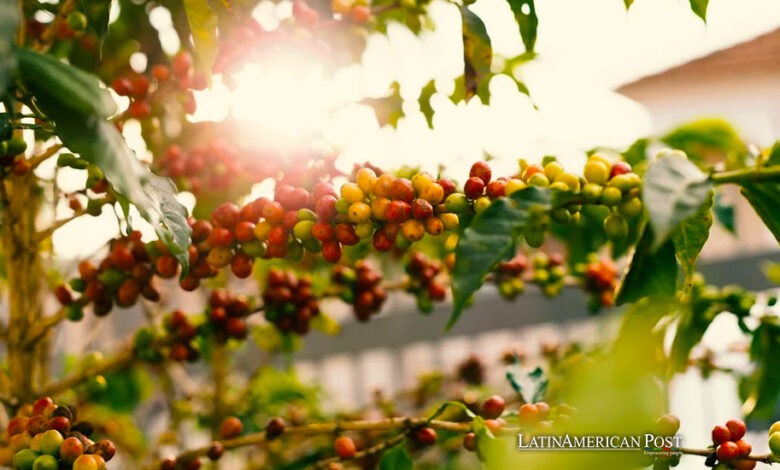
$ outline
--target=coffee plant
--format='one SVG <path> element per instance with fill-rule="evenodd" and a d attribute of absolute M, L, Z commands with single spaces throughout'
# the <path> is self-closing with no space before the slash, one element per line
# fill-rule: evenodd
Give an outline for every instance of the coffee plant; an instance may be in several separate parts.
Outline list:
<path fill-rule="evenodd" d="M 402 23 L 415 35 L 430 27 L 430 1 L 302 0 L 279 2 L 292 10 L 275 28 L 264 27 L 251 16 L 258 1 L 0 0 L 0 271 L 8 314 L 0 333 L 4 345 L 0 381 L 0 466 L 22 470 L 131 468 L 194 470 L 200 468 L 334 469 L 357 468 L 642 468 L 667 469 L 697 456 L 705 467 L 743 470 L 780 461 L 780 421 L 770 426 L 767 454 L 754 453 L 742 418 L 771 419 L 779 399 L 780 322 L 773 310 L 777 298 L 734 285 L 710 286 L 695 266 L 715 220 L 733 232 L 733 213 L 720 199 L 724 187 L 734 185 L 780 242 L 780 142 L 763 151 L 743 142 L 725 122 L 701 120 L 664 135 L 642 138 L 626 149 L 598 148 L 589 151 L 584 165 L 572 168 L 551 155 L 536 163 L 520 158 L 516 170 L 495 175 L 488 159 L 473 162 L 467 175 L 442 167 L 437 175 L 409 167 L 381 168 L 367 161 L 345 173 L 337 169 L 338 149 L 323 149 L 315 137 L 280 149 L 242 134 L 235 121 L 198 122 L 196 93 L 208 89 L 217 76 L 231 88 L 240 69 L 272 51 L 311 50 L 334 59 L 329 73 L 359 61 L 369 34 L 384 34 L 391 22 Z M 435 373 L 420 377 L 416 386 L 392 396 L 375 395 L 368 405 L 332 412 L 316 387 L 300 382 L 283 362 L 291 359 L 313 329 L 337 336 L 340 325 L 327 311 L 335 302 L 346 304 L 360 323 L 382 314 L 389 296 L 412 296 L 421 314 L 431 314 L 436 304 L 446 304 L 452 315 L 441 326 L 450 330 L 478 299 L 478 290 L 492 283 L 502 298 L 521 304 L 524 292 L 535 289 L 552 300 L 565 289 L 581 289 L 590 312 L 601 312 L 619 326 L 617 336 L 592 343 L 544 343 L 539 351 L 512 349 L 496 365 L 476 354 L 458 364 L 452 376 Z M 585 434 L 676 436 L 682 423 L 668 411 L 666 386 L 675 375 L 691 368 L 737 375 L 743 415 L 712 428 L 712 445 L 702 448 L 679 447 L 673 454 L 516 452 L 518 435 Z M 454 103 L 476 99 L 488 104 L 490 79 L 534 59 L 539 20 L 533 0 L 507 0 L 525 47 L 524 54 L 494 62 L 490 38 L 471 1 L 448 2 L 462 17 L 463 72 L 449 97 Z M 146 324 L 128 335 L 115 350 L 71 356 L 56 347 L 52 335 L 66 324 L 83 322 L 86 336 L 103 335 L 96 317 L 130 316 L 130 309 L 142 312 Z M 64 224 L 113 211 L 119 228 L 113 239 L 71 267 L 55 262 L 52 237 Z M 748 345 L 749 372 L 723 368 L 714 352 L 694 353 L 710 325 L 718 315 L 733 315 Z M 403 114 L 398 85 L 383 99 L 365 99 L 383 124 L 395 125 Z M 164 49 L 151 11 L 165 10 L 180 41 L 177 52 Z M 423 87 L 418 102 L 429 126 L 433 127 L 434 80 Z M 257 370 L 244 371 L 236 359 L 246 349 L 265 357 Z M 128 143 L 129 128 L 137 128 L 150 158 L 137 154 Z M 508 386 L 496 389 L 485 376 L 497 367 L 504 371 Z M 60 186 L 60 171 L 84 179 L 78 188 Z M 691 0 L 693 13 L 705 20 L 708 0 Z M 190 210 L 179 201 L 184 190 L 195 198 Z M 250 196 L 257 184 L 272 188 L 263 196 Z M 770 267 L 769 279 L 780 283 L 777 267 Z"/>

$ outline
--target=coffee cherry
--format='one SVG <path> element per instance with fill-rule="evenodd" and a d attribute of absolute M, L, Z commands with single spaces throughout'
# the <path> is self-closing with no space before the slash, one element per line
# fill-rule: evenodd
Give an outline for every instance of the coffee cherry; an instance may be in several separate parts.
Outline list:
<path fill-rule="evenodd" d="M 331 240 L 322 242 L 322 250 L 323 258 L 327 261 L 332 263 L 336 263 L 340 260 L 343 253 L 341 243 L 334 241 Z"/>
<path fill-rule="evenodd" d="M 506 185 L 507 184 L 505 181 L 497 180 L 491 182 L 487 184 L 486 189 L 486 194 L 489 198 L 494 199 L 502 197 L 505 195 Z"/>
<path fill-rule="evenodd" d="M 740 440 L 746 433 L 746 427 L 745 423 L 741 420 L 737 419 L 732 419 L 726 422 L 726 426 L 730 433 L 730 440 L 735 442 Z"/>
<path fill-rule="evenodd" d="M 739 456 L 739 447 L 735 443 L 730 441 L 726 441 L 719 445 L 716 451 L 717 456 L 719 461 L 724 462 L 728 462 L 735 459 Z"/>
<path fill-rule="evenodd" d="M 52 455 L 58 455 L 60 447 L 64 440 L 62 436 L 58 431 L 51 429 L 43 433 L 40 444 L 41 448 L 41 452 L 45 454 Z"/>
<path fill-rule="evenodd" d="M 532 404 L 524 404 L 519 408 L 518 412 L 518 416 L 521 424 L 527 425 L 536 423 L 539 419 L 539 408 Z"/>
<path fill-rule="evenodd" d="M 770 435 L 768 444 L 772 454 L 775 456 L 780 456 L 780 432 L 775 432 Z"/>
<path fill-rule="evenodd" d="M 344 436 L 339 436 L 334 442 L 334 450 L 337 456 L 342 459 L 351 459 L 355 457 L 357 451 L 356 446 L 354 442 L 350 437 Z"/>
<path fill-rule="evenodd" d="M 161 470 L 175 470 L 177 466 L 177 460 L 174 458 L 167 458 L 161 462 L 160 469 Z"/>
<path fill-rule="evenodd" d="M 278 417 L 275 417 L 270 419 L 266 425 L 265 431 L 267 439 L 271 440 L 280 436 L 283 434 L 286 428 L 286 424 L 284 420 Z"/>
<path fill-rule="evenodd" d="M 613 164 L 611 170 L 610 174 L 610 178 L 613 178 L 619 175 L 626 174 L 631 172 L 631 166 L 625 162 L 620 161 Z"/>
<path fill-rule="evenodd" d="M 342 198 L 346 201 L 351 204 L 357 202 L 362 202 L 365 197 L 365 194 L 356 183 L 345 183 L 341 188 L 340 193 Z"/>
<path fill-rule="evenodd" d="M 243 425 L 241 421 L 236 417 L 227 417 L 221 424 L 219 430 L 220 437 L 223 439 L 230 439 L 239 436 L 243 431 Z"/>
<path fill-rule="evenodd" d="M 603 225 L 605 233 L 608 238 L 613 241 L 619 241 L 624 239 L 628 234 L 628 224 L 624 217 L 613 214 L 605 218 Z"/>
<path fill-rule="evenodd" d="M 57 470 L 59 466 L 56 458 L 51 455 L 40 455 L 33 463 L 32 470 Z"/>
<path fill-rule="evenodd" d="M 612 207 L 617 205 L 621 202 L 622 198 L 622 192 L 618 188 L 614 187 L 607 187 L 603 189 L 600 198 L 600 202 L 604 205 Z"/>
<path fill-rule="evenodd" d="M 476 177 L 482 180 L 483 184 L 486 185 L 490 182 L 492 173 L 490 168 L 487 162 L 482 161 L 478 161 L 473 164 L 471 168 L 469 173 L 469 177 Z"/>
<path fill-rule="evenodd" d="M 123 96 L 127 96 L 131 93 L 132 89 L 132 84 L 131 80 L 125 77 L 116 77 L 112 82 L 111 87 L 118 95 Z"/>
<path fill-rule="evenodd" d="M 731 436 L 729 429 L 725 426 L 715 426 L 712 430 L 711 435 L 712 439 L 715 444 L 721 444 L 730 440 Z"/>
<path fill-rule="evenodd" d="M 607 167 L 604 163 L 595 160 L 591 158 L 584 166 L 583 174 L 585 178 L 589 183 L 604 184 L 607 182 L 609 171 Z"/>
<path fill-rule="evenodd" d="M 69 437 L 64 440 L 60 448 L 59 453 L 60 458 L 67 464 L 71 464 L 80 456 L 84 453 L 85 448 L 82 442 L 75 437 Z"/>
<path fill-rule="evenodd" d="M 389 204 L 387 209 L 386 216 L 388 221 L 398 223 L 402 223 L 408 220 L 411 215 L 411 206 L 407 202 L 399 200 L 394 200 Z"/>
<path fill-rule="evenodd" d="M 215 461 L 219 460 L 224 453 L 224 447 L 221 442 L 216 441 L 212 443 L 207 452 L 207 456 L 211 461 Z"/>
<path fill-rule="evenodd" d="M 128 109 L 129 114 L 134 118 L 140 120 L 146 118 L 151 112 L 151 107 L 149 103 L 145 101 L 140 100 L 136 100 L 131 103 Z"/>
<path fill-rule="evenodd" d="M 732 461 L 731 466 L 736 470 L 752 470 L 757 466 L 757 462 L 753 460 L 737 460 L 733 462 Z"/>
<path fill-rule="evenodd" d="M 76 459 L 73 463 L 72 470 L 99 470 L 98 462 L 94 459 L 93 455 L 89 454 L 83 454 Z"/>
<path fill-rule="evenodd" d="M 503 414 L 506 404 L 503 398 L 497 395 L 494 395 L 489 398 L 483 403 L 482 408 L 482 416 L 487 419 L 495 419 L 499 417 Z"/>
<path fill-rule="evenodd" d="M 470 177 L 464 185 L 464 192 L 467 198 L 473 200 L 479 198 L 483 194 L 485 187 L 485 183 L 481 178 L 475 177 Z"/>
<path fill-rule="evenodd" d="M 430 446 L 436 443 L 437 435 L 436 431 L 432 428 L 427 426 L 421 428 L 416 431 L 413 436 L 416 442 L 423 446 Z"/>
<path fill-rule="evenodd" d="M 359 224 L 368 221 L 371 216 L 371 206 L 361 201 L 352 203 L 349 207 L 348 213 L 349 220 L 355 224 Z"/>
<path fill-rule="evenodd" d="M 752 451 L 752 445 L 747 442 L 741 439 L 736 441 L 736 443 L 739 449 L 739 456 L 741 457 L 745 457 L 749 456 Z"/>
<path fill-rule="evenodd" d="M 48 425 L 49 428 L 57 431 L 66 436 L 70 431 L 71 424 L 69 418 L 62 416 L 54 416 L 49 420 Z"/>
<path fill-rule="evenodd" d="M 657 419 L 656 424 L 657 422 L 658 433 L 662 436 L 674 436 L 680 428 L 680 422 L 678 417 L 672 414 L 667 414 Z"/>
<path fill-rule="evenodd" d="M 231 269 L 235 276 L 239 278 L 246 278 L 250 276 L 252 272 L 253 261 L 250 257 L 243 253 L 237 253 L 233 258 L 231 265 Z"/>
<path fill-rule="evenodd" d="M 462 442 L 465 449 L 471 452 L 476 451 L 476 433 L 470 432 L 465 434 Z"/>

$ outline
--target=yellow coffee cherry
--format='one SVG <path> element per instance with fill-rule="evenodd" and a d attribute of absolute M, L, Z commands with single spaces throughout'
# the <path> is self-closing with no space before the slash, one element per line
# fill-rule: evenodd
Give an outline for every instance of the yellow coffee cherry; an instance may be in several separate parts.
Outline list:
<path fill-rule="evenodd" d="M 440 235 L 444 230 L 444 225 L 442 219 L 438 217 L 430 217 L 425 220 L 425 228 L 427 232 L 431 235 L 436 236 Z"/>
<path fill-rule="evenodd" d="M 273 226 L 270 222 L 266 221 L 262 221 L 255 225 L 254 230 L 255 237 L 259 240 L 266 240 L 270 231 Z"/>
<path fill-rule="evenodd" d="M 567 185 L 571 191 L 578 192 L 580 189 L 580 181 L 578 177 L 572 174 L 568 173 L 562 173 L 555 178 L 554 182 L 561 182 Z"/>
<path fill-rule="evenodd" d="M 351 9 L 353 2 L 349 0 L 331 0 L 331 8 L 334 13 L 345 14 L 349 13 Z"/>
<path fill-rule="evenodd" d="M 457 214 L 451 213 L 443 213 L 439 216 L 444 225 L 444 229 L 450 231 L 448 230 L 453 230 L 457 228 L 459 224 L 459 219 Z"/>
<path fill-rule="evenodd" d="M 365 223 L 360 223 L 355 226 L 355 231 L 356 235 L 360 238 L 367 238 L 373 235 L 373 224 L 369 222 L 363 222 Z"/>
<path fill-rule="evenodd" d="M 474 201 L 474 211 L 478 214 L 485 210 L 486 209 L 491 205 L 491 201 L 488 197 L 484 196 L 481 197 Z"/>
<path fill-rule="evenodd" d="M 364 199 L 365 195 L 358 185 L 354 183 L 349 182 L 344 184 L 341 188 L 341 197 L 345 200 L 350 203 L 360 202 Z"/>
<path fill-rule="evenodd" d="M 385 173 L 378 177 L 378 178 L 374 185 L 373 190 L 374 195 L 381 197 L 390 197 L 393 183 L 396 179 L 395 176 L 389 173 Z"/>
<path fill-rule="evenodd" d="M 606 165 L 600 161 L 590 159 L 585 165 L 583 174 L 586 180 L 591 183 L 602 184 L 607 182 L 609 175 L 609 171 Z"/>
<path fill-rule="evenodd" d="M 429 173 L 425 172 L 419 172 L 413 176 L 411 181 L 414 191 L 419 195 L 423 189 L 430 184 L 434 182 L 433 177 Z"/>
<path fill-rule="evenodd" d="M 422 222 L 418 220 L 414 219 L 410 219 L 403 223 L 401 230 L 403 235 L 408 241 L 413 242 L 420 240 L 424 236 L 425 232 L 425 228 Z"/>
<path fill-rule="evenodd" d="M 348 212 L 348 216 L 350 221 L 354 223 L 358 224 L 366 222 L 370 219 L 372 211 L 370 206 L 363 202 L 355 202 L 350 205 Z"/>
<path fill-rule="evenodd" d="M 444 195 L 444 191 L 441 185 L 437 183 L 430 183 L 423 187 L 419 194 L 420 198 L 424 199 L 434 205 L 440 203 L 443 199 Z"/>
<path fill-rule="evenodd" d="M 458 235 L 454 234 L 450 234 L 445 241 L 444 246 L 445 251 L 446 251 L 450 252 L 455 250 L 457 246 L 459 239 Z"/>
<path fill-rule="evenodd" d="M 611 171 L 612 164 L 610 160 L 606 157 L 600 154 L 596 153 L 593 153 L 588 159 L 588 161 L 596 161 L 602 163 L 607 168 L 608 172 Z"/>
<path fill-rule="evenodd" d="M 383 197 L 378 197 L 373 200 L 371 207 L 373 217 L 377 220 L 381 221 L 386 220 L 386 213 L 389 206 L 391 202 L 389 198 Z"/>
<path fill-rule="evenodd" d="M 562 182 L 553 182 L 549 187 L 553 189 L 558 189 L 564 191 L 569 191 L 570 189 L 568 185 Z"/>
<path fill-rule="evenodd" d="M 209 253 L 207 259 L 208 264 L 217 269 L 222 268 L 228 265 L 232 260 L 233 256 L 232 252 L 229 247 L 217 246 L 219 247 L 212 248 Z"/>
<path fill-rule="evenodd" d="M 612 186 L 618 188 L 624 193 L 628 191 L 641 185 L 641 180 L 639 176 L 634 173 L 625 173 L 614 177 L 609 180 L 608 186 Z"/>
<path fill-rule="evenodd" d="M 359 188 L 366 194 L 370 193 L 372 190 L 374 185 L 378 179 L 374 171 L 369 168 L 361 168 L 357 173 L 356 177 L 356 181 Z"/>
<path fill-rule="evenodd" d="M 544 172 L 549 181 L 553 181 L 560 175 L 564 172 L 563 167 L 558 163 L 554 161 L 549 163 L 544 166 Z"/>
<path fill-rule="evenodd" d="M 617 188 L 613 187 L 607 187 L 603 189 L 601 194 L 600 201 L 603 204 L 609 206 L 614 206 L 620 203 L 622 199 L 622 195 L 621 191 Z"/>
<path fill-rule="evenodd" d="M 548 178 L 544 174 L 536 173 L 529 178 L 528 183 L 529 186 L 542 187 L 548 187 L 550 183 Z"/>
<path fill-rule="evenodd" d="M 526 187 L 526 183 L 519 179 L 514 178 L 507 181 L 505 188 L 505 195 L 508 196 Z"/>

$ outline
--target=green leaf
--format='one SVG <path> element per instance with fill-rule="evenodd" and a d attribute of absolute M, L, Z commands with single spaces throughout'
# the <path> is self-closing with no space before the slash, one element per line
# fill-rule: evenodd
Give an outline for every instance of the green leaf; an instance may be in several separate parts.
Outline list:
<path fill-rule="evenodd" d="M 768 166 L 775 165 L 780 165 L 780 141 L 776 141 L 769 151 L 765 164 Z"/>
<path fill-rule="evenodd" d="M 476 437 L 476 452 L 479 459 L 484 464 L 484 468 L 488 470 L 502 470 L 509 468 L 506 463 L 507 458 L 506 451 L 506 443 L 495 437 L 486 425 L 484 419 L 480 417 L 475 417 L 472 423 Z"/>
<path fill-rule="evenodd" d="M 100 167 L 109 182 L 117 193 L 118 198 L 127 216 L 127 202 L 132 203 L 138 210 L 142 217 L 152 225 L 161 239 L 183 267 L 183 276 L 187 272 L 189 260 L 188 252 L 191 230 L 187 223 L 187 209 L 175 199 L 176 188 L 171 180 L 154 175 L 149 169 L 138 160 L 114 125 L 100 117 L 93 115 L 83 115 L 66 108 L 65 104 L 55 98 L 38 96 L 38 103 L 44 113 L 55 121 L 56 132 L 66 147 L 77 153 L 86 160 Z"/>
<path fill-rule="evenodd" d="M 749 202 L 756 212 L 778 241 L 780 243 L 780 211 L 777 210 L 780 205 L 780 184 L 776 183 L 744 183 L 741 189 L 741 193 Z"/>
<path fill-rule="evenodd" d="M 751 417 L 768 418 L 773 415 L 780 392 L 780 376 L 777 372 L 777 365 L 780 361 L 780 328 L 775 317 L 765 317 L 758 328 L 754 332 L 750 350 L 750 357 L 756 364 L 756 368 L 750 378 L 751 389 L 744 402 L 742 412 Z"/>
<path fill-rule="evenodd" d="M 622 155 L 624 160 L 632 166 L 635 166 L 640 163 L 647 160 L 647 149 L 649 145 L 649 139 L 645 138 L 642 138 L 635 141 Z"/>
<path fill-rule="evenodd" d="M 470 418 L 474 418 L 475 414 L 462 402 L 452 401 L 448 401 L 443 404 L 431 415 L 427 419 L 428 422 L 432 421 L 444 413 L 448 408 L 453 407 L 457 408 Z"/>
<path fill-rule="evenodd" d="M 633 4 L 634 0 L 624 0 L 624 4 L 627 11 L 631 6 Z"/>
<path fill-rule="evenodd" d="M 744 155 L 747 151 L 747 147 L 732 126 L 722 119 L 701 119 L 678 127 L 660 139 L 663 142 L 673 148 L 684 151 L 690 159 L 698 163 L 733 155 Z"/>
<path fill-rule="evenodd" d="M 671 296 L 675 294 L 677 283 L 677 266 L 674 245 L 671 240 L 666 241 L 655 251 L 651 250 L 651 245 L 654 238 L 651 227 L 647 226 L 635 250 L 629 267 L 617 291 L 615 304 L 619 305 L 629 302 L 634 302 L 642 298 L 656 295 Z"/>
<path fill-rule="evenodd" d="M 690 0 L 690 4 L 691 8 L 695 14 L 701 18 L 702 20 L 706 22 L 706 14 L 709 0 Z"/>
<path fill-rule="evenodd" d="M 463 232 L 456 249 L 456 263 L 452 274 L 453 312 L 445 329 L 450 329 L 458 319 L 472 294 L 480 288 L 484 279 L 495 263 L 507 258 L 512 254 L 517 239 L 525 230 L 531 218 L 531 212 L 547 212 L 553 205 L 553 192 L 549 189 L 530 187 L 514 193 L 508 198 L 501 198 L 493 201 L 489 207 L 475 217 L 471 223 Z"/>
<path fill-rule="evenodd" d="M 211 68 L 216 58 L 218 50 L 217 35 L 217 29 L 218 19 L 217 14 L 210 6 L 208 0 L 182 0 L 195 46 L 196 57 L 198 68 L 208 76 L 210 75 Z"/>
<path fill-rule="evenodd" d="M 413 467 L 413 463 L 406 449 L 403 441 L 393 447 L 382 456 L 379 466 L 380 470 L 411 470 Z"/>
<path fill-rule="evenodd" d="M 666 241 L 682 220 L 696 213 L 709 196 L 712 189 L 712 184 L 707 175 L 702 172 L 691 162 L 685 158 L 674 155 L 660 157 L 651 164 L 643 178 L 642 199 L 648 211 L 650 223 L 656 236 L 652 247 L 656 247 Z"/>
<path fill-rule="evenodd" d="M 674 234 L 672 238 L 678 259 L 686 276 L 687 279 L 691 279 L 695 272 L 696 261 L 704 245 L 708 238 L 713 221 L 711 210 L 713 203 L 712 191 L 711 195 L 695 214 L 683 220 L 678 229 Z"/>
<path fill-rule="evenodd" d="M 507 0 L 517 22 L 519 27 L 521 36 L 527 53 L 533 53 L 537 36 L 538 20 L 535 9 L 534 0 Z"/>
<path fill-rule="evenodd" d="M 735 209 L 733 205 L 728 205 L 723 202 L 721 194 L 716 193 L 714 199 L 713 212 L 718 222 L 727 230 L 733 234 L 736 234 L 735 223 Z"/>
<path fill-rule="evenodd" d="M 464 57 L 464 71 L 465 101 L 469 100 L 475 95 L 479 96 L 484 104 L 489 104 L 489 92 L 488 85 L 490 78 L 490 70 L 492 59 L 492 45 L 483 21 L 464 5 L 461 9 L 462 15 L 462 26 Z"/>
<path fill-rule="evenodd" d="M 19 15 L 16 2 L 7 0 L 0 2 L 0 99 L 5 95 L 6 88 L 9 83 L 10 76 L 15 66 L 16 59 L 13 53 L 15 37 L 17 31 Z"/>
<path fill-rule="evenodd" d="M 18 60 L 19 72 L 24 83 L 37 99 L 50 103 L 82 115 L 94 115 L 100 118 L 107 118 L 117 112 L 117 106 L 108 91 L 100 87 L 100 82 L 97 77 L 56 59 L 52 56 L 38 53 L 27 49 L 17 49 L 16 54 Z"/>
<path fill-rule="evenodd" d="M 397 125 L 398 120 L 403 114 L 402 104 L 403 100 L 400 95 L 400 87 L 397 81 L 391 85 L 390 93 L 386 96 L 378 98 L 367 98 L 362 100 L 361 103 L 373 107 L 378 123 L 382 126 L 389 124 L 394 127 Z"/>
<path fill-rule="evenodd" d="M 421 93 L 418 99 L 420 110 L 425 117 L 429 128 L 433 129 L 433 117 L 434 111 L 431 105 L 430 100 L 433 94 L 436 92 L 435 81 L 431 80 L 422 88 Z"/>
<path fill-rule="evenodd" d="M 722 308 L 710 308 L 709 304 L 704 307 L 693 305 L 684 310 L 678 323 L 670 352 L 670 365 L 673 372 L 679 372 L 686 369 L 691 350 L 700 342 L 709 326 L 717 315 L 722 312 Z"/>
<path fill-rule="evenodd" d="M 109 28 L 109 17 L 112 0 L 82 0 L 81 3 L 87 18 L 88 24 L 97 34 L 101 56 L 103 44 Z"/>

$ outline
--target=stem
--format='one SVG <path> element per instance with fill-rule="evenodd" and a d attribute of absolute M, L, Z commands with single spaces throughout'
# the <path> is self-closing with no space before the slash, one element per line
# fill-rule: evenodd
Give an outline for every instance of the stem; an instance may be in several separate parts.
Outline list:
<path fill-rule="evenodd" d="M 76 0 L 65 0 L 52 22 L 48 26 L 41 35 L 40 49 L 45 50 L 47 49 L 49 44 L 57 33 L 62 22 L 67 16 L 71 12 L 76 8 L 77 4 Z"/>
<path fill-rule="evenodd" d="M 771 454 L 759 454 L 757 455 L 752 455 L 741 457 L 736 460 L 743 460 L 760 462 L 770 464 L 778 462 Z M 679 451 L 683 454 L 690 455 L 694 455 L 698 456 L 707 457 L 714 453 L 714 449 L 702 449 L 680 448 Z"/>
<path fill-rule="evenodd" d="M 57 325 L 67 317 L 67 307 L 61 307 L 57 312 L 49 316 L 40 319 L 26 335 L 26 344 L 31 345 L 35 343 L 43 337 L 49 330 Z M 83 306 L 87 304 L 86 298 L 80 298 L 73 302 Z"/>
<path fill-rule="evenodd" d="M 372 455 L 380 453 L 400 443 L 409 434 L 410 430 L 405 430 L 405 431 L 387 440 L 357 452 L 356 452 L 355 456 L 348 460 L 357 460 Z M 330 464 L 341 462 L 347 460 L 337 457 L 332 457 L 330 458 L 321 460 L 315 464 L 315 468 L 328 468 Z"/>
<path fill-rule="evenodd" d="M 40 242 L 48 238 L 58 229 L 72 221 L 86 214 L 87 212 L 85 208 L 75 211 L 73 215 L 64 219 L 59 220 L 54 222 L 50 227 L 39 232 L 36 236 L 36 240 Z"/>
<path fill-rule="evenodd" d="M 714 173 L 710 176 L 714 184 L 726 184 L 731 183 L 742 184 L 754 182 L 773 181 L 780 179 L 780 165 L 767 166 Z"/>
<path fill-rule="evenodd" d="M 33 157 L 29 159 L 29 163 L 31 164 L 32 168 L 36 168 L 41 163 L 54 155 L 58 152 L 63 148 L 63 144 L 54 144 L 45 150 L 40 154 Z"/>
<path fill-rule="evenodd" d="M 39 396 L 53 396 L 65 391 L 97 375 L 101 375 L 109 372 L 126 368 L 136 361 L 132 348 L 128 348 L 116 356 L 101 363 L 93 367 L 74 374 L 62 381 L 49 384 L 39 391 Z"/>

